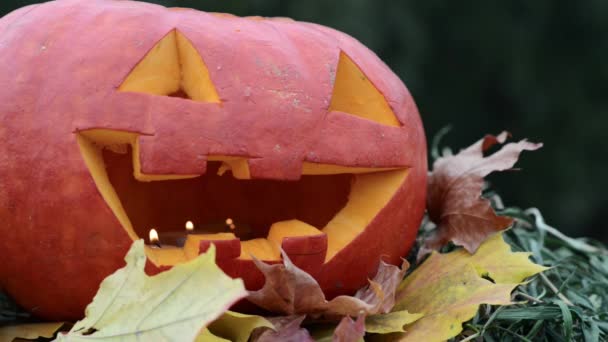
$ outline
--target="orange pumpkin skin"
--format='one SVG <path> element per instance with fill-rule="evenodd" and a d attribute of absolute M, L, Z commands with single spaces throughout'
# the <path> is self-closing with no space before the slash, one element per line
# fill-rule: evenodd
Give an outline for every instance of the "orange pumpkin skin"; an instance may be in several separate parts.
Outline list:
<path fill-rule="evenodd" d="M 190 10 L 173 10 L 146 3 L 97 0 L 65 0 L 24 7 L 0 19 L 0 174 L 0 285 L 22 306 L 40 317 L 58 320 L 78 319 L 93 297 L 101 280 L 124 264 L 123 258 L 132 241 L 100 194 L 79 151 L 75 135 L 81 131 L 98 128 L 139 133 L 141 169 L 150 174 L 203 174 L 207 155 L 241 155 L 256 156 L 248 162 L 252 178 L 288 180 L 299 179 L 303 161 L 359 167 L 409 167 L 409 174 L 391 199 L 359 235 L 327 262 L 294 255 L 295 263 L 313 274 L 328 297 L 353 293 L 375 274 L 380 260 L 398 265 L 412 246 L 424 211 L 427 169 L 425 136 L 418 111 L 406 87 L 377 56 L 348 35 L 318 25 L 284 20 L 260 20 L 216 15 Z M 173 97 L 116 91 L 130 71 L 163 36 L 175 29 L 184 34 L 202 56 L 222 104 L 197 102 Z M 392 127 L 336 111 L 328 111 L 340 52 L 345 54 L 361 69 L 386 100 L 402 126 Z M 243 278 L 248 289 L 260 288 L 264 278 L 249 259 L 218 258 L 218 263 L 230 276 Z M 231 246 L 218 246 L 218 254 L 229 255 Z M 310 248 L 295 241 L 294 250 Z"/>

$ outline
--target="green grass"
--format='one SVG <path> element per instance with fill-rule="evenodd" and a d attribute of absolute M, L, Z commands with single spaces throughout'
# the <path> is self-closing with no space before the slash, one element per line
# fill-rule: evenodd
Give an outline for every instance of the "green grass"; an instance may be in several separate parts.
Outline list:
<path fill-rule="evenodd" d="M 552 268 L 530 279 L 526 284 L 519 286 L 513 293 L 515 305 L 499 307 L 483 306 L 474 319 L 464 325 L 465 330 L 454 341 L 606 341 L 608 333 L 608 249 L 596 242 L 567 237 L 554 228 L 546 224 L 540 212 L 535 209 L 522 210 L 517 208 L 499 210 L 500 214 L 515 217 L 517 222 L 505 235 L 508 243 L 517 251 L 531 252 L 533 261 Z"/>

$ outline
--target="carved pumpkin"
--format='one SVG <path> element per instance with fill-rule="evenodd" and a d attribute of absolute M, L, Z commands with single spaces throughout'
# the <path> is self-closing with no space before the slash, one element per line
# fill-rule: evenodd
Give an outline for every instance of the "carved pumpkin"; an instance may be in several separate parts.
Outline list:
<path fill-rule="evenodd" d="M 39 316 L 57 319 L 79 318 L 101 280 L 123 264 L 123 256 L 134 239 L 147 238 L 150 227 L 162 233 L 182 230 L 187 219 L 204 231 L 189 235 L 184 247 L 148 245 L 149 271 L 153 273 L 195 257 L 214 241 L 217 247 L 217 262 L 230 276 L 243 278 L 249 290 L 261 287 L 264 278 L 254 266 L 251 255 L 268 262 L 279 262 L 281 247 L 295 264 L 314 275 L 329 298 L 341 294 L 352 294 L 373 276 L 381 259 L 397 265 L 411 247 L 424 210 L 426 182 L 426 144 L 419 113 L 406 87 L 375 54 L 347 35 L 322 26 L 285 19 L 245 18 L 134 2 L 66 0 L 25 7 L 0 19 L 0 214 L 1 286 L 23 306 Z M 218 223 L 229 217 L 236 223 L 233 231 Z"/>

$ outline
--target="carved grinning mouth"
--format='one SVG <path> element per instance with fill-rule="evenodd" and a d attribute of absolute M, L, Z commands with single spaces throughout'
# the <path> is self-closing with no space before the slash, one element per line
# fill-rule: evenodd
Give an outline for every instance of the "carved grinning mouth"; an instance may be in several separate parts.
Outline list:
<path fill-rule="evenodd" d="M 150 228 L 156 228 L 162 236 L 174 232 L 185 235 L 184 224 L 189 220 L 195 223 L 198 240 L 223 240 L 236 238 L 240 240 L 240 259 L 250 259 L 252 255 L 263 260 L 280 260 L 280 247 L 284 237 L 327 235 L 327 250 L 325 259 L 329 260 L 358 235 L 388 202 L 407 176 L 407 169 L 393 169 L 355 168 L 333 165 L 304 163 L 302 177 L 297 181 L 288 181 L 234 178 L 247 178 L 247 166 L 236 157 L 210 156 L 205 174 L 180 177 L 173 175 L 145 175 L 139 171 L 137 135 L 124 132 L 96 129 L 79 132 L 77 137 L 81 152 L 99 191 L 126 231 L 134 239 L 146 237 Z M 161 249 L 148 249 L 150 259 L 158 264 L 171 265 L 188 259 L 198 254 L 187 245 L 182 248 L 168 245 Z M 231 230 L 222 222 L 230 216 L 236 224 L 236 229 Z M 173 244 L 169 238 L 165 243 Z"/>
<path fill-rule="evenodd" d="M 207 234 L 230 232 L 242 240 L 249 240 L 266 237 L 272 224 L 276 222 L 296 219 L 316 227 L 324 227 L 346 203 L 353 175 L 347 174 L 311 176 L 304 176 L 298 181 L 252 180 L 243 180 L 232 177 L 230 171 L 219 176 L 221 161 L 208 162 L 206 173 L 200 177 L 178 180 L 150 182 L 140 182 L 133 177 L 130 148 L 128 153 L 120 154 L 104 150 L 103 155 L 110 182 L 116 191 L 136 233 L 140 236 L 146 236 L 149 229 L 153 227 L 161 234 L 182 229 L 187 221 L 193 222 L 198 231 Z M 228 217 L 235 222 L 234 229 L 230 229 L 224 222 Z"/>

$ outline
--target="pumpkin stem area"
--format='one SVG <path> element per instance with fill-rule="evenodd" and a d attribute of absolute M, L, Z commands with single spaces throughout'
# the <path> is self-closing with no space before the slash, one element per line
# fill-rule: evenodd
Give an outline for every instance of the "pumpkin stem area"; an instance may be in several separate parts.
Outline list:
<path fill-rule="evenodd" d="M 233 156 L 208 156 L 206 172 L 201 175 L 151 175 L 142 173 L 139 158 L 138 134 L 100 129 L 77 132 L 76 137 L 84 161 L 101 195 L 132 240 L 148 237 L 148 233 L 153 227 L 158 232 L 163 248 L 147 248 L 149 260 L 158 265 L 172 265 L 194 258 L 199 252 L 199 241 L 230 240 L 237 243 L 237 258 L 244 259 L 256 258 L 268 261 L 280 260 L 284 238 L 300 237 L 326 240 L 325 261 L 329 260 L 361 233 L 386 205 L 406 179 L 409 169 L 385 169 L 310 163 L 304 161 L 301 178 L 296 181 L 250 179 L 247 159 Z M 187 234 L 185 227 L 187 221 L 193 222 L 194 230 Z M 233 228 L 225 223 L 230 217 Z"/>

